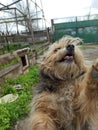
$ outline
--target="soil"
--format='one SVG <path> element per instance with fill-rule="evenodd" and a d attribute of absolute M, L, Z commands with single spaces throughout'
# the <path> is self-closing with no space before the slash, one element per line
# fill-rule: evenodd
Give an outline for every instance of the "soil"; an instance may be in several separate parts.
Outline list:
<path fill-rule="evenodd" d="M 84 59 L 85 59 L 87 64 L 92 63 L 98 58 L 98 45 L 84 45 L 80 46 L 80 47 L 83 53 L 84 57 Z"/>

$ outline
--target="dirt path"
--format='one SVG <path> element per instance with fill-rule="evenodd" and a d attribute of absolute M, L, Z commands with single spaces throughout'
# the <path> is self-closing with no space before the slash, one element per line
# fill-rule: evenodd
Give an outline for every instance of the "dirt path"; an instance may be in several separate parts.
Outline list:
<path fill-rule="evenodd" d="M 80 47 L 84 55 L 84 57 L 86 61 L 87 65 L 89 63 L 93 63 L 98 57 L 98 45 L 84 45 L 80 46 Z"/>

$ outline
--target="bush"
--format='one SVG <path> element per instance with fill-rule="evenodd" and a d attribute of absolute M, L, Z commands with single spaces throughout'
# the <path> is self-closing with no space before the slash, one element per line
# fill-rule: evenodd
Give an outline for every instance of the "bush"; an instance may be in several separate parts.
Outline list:
<path fill-rule="evenodd" d="M 7 130 L 5 129 L 9 128 L 10 122 L 10 116 L 9 112 L 5 106 L 1 105 L 0 106 L 0 130 Z"/>
<path fill-rule="evenodd" d="M 6 80 L 4 86 L 3 85 L 2 95 L 8 94 L 11 93 L 16 93 L 20 96 L 19 97 L 15 102 L 10 103 L 0 104 L 0 130 L 6 130 L 11 127 L 20 119 L 28 114 L 30 107 L 29 105 L 32 97 L 32 86 L 33 86 L 37 83 L 39 75 L 38 77 L 38 67 L 36 66 L 32 67 L 31 67 L 29 72 L 14 79 L 15 78 L 10 78 Z M 16 84 L 20 84 L 25 87 L 24 88 L 23 90 L 17 90 L 14 88 L 12 87 Z"/>

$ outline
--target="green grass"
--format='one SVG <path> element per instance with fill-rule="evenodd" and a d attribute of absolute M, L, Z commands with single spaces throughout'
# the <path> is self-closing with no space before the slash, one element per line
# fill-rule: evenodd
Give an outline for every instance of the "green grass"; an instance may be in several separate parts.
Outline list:
<path fill-rule="evenodd" d="M 37 41 L 32 44 L 36 44 L 34 45 L 39 44 L 45 43 L 48 41 L 46 40 L 39 40 L 41 41 Z"/>
<path fill-rule="evenodd" d="M 11 128 L 9 127 L 12 127 L 17 121 L 25 116 L 29 113 L 30 107 L 29 105 L 32 98 L 32 86 L 35 86 L 38 81 L 39 77 L 38 72 L 38 67 L 36 66 L 32 67 L 31 67 L 28 73 L 25 74 L 20 76 L 17 78 L 11 78 L 7 79 L 3 85 L 2 90 L 2 96 L 8 94 L 12 93 L 16 93 L 20 96 L 19 97 L 15 102 L 10 103 L 0 104 L 0 130 L 6 130 Z M 14 88 L 12 87 L 16 84 L 20 84 L 25 88 L 22 90 L 17 90 Z"/>
<path fill-rule="evenodd" d="M 4 54 L 15 51 L 19 49 L 25 48 L 30 46 L 28 45 L 30 44 L 27 44 L 23 43 L 25 44 L 15 43 L 11 43 L 5 46 L 1 49 L 0 50 L 0 55 Z"/>
<path fill-rule="evenodd" d="M 0 65 L 0 70 L 10 66 L 19 62 L 19 58 L 15 57 L 17 58 L 15 58 L 9 62 L 5 64 L 5 63 Z"/>

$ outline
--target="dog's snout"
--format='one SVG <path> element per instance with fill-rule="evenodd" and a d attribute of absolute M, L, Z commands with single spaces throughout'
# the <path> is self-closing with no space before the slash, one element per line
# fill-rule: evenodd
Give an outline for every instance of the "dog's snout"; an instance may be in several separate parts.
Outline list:
<path fill-rule="evenodd" d="M 67 47 L 66 47 L 68 51 L 72 52 L 73 50 L 74 52 L 74 45 L 67 45 Z"/>

